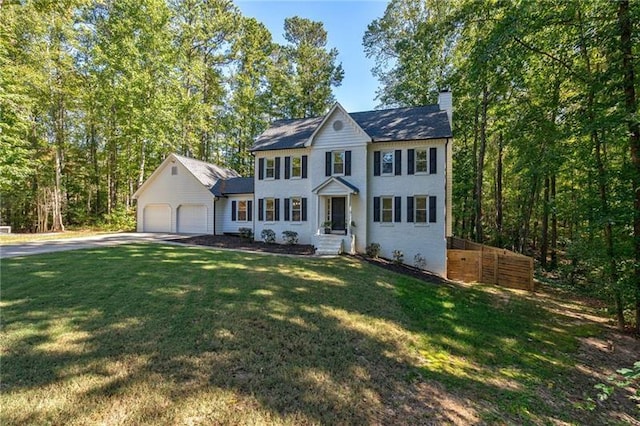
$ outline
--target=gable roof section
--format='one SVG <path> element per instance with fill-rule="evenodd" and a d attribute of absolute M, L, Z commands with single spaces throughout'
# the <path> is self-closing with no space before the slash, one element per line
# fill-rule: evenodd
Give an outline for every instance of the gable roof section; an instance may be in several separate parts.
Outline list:
<path fill-rule="evenodd" d="M 334 113 L 336 111 L 341 112 L 352 124 L 356 130 L 360 132 L 365 133 L 364 131 L 358 123 L 354 121 L 353 117 L 345 110 L 339 102 L 336 102 L 332 108 L 329 111 L 323 118 L 307 141 L 305 146 L 310 146 L 317 135 Z"/>
<path fill-rule="evenodd" d="M 254 192 L 254 177 L 235 177 L 227 180 L 218 180 L 214 186 L 210 190 L 214 195 L 218 197 L 235 194 L 249 194 Z"/>
<path fill-rule="evenodd" d="M 377 142 L 452 138 L 452 132 L 446 111 L 440 109 L 438 105 L 429 105 L 427 106 L 400 108 L 351 113 L 348 114 L 361 129 L 370 137 L 372 142 Z M 275 122 L 263 133 L 258 137 L 251 151 L 263 151 L 281 149 L 302 148 L 307 146 L 313 136 L 329 116 L 336 109 L 335 105 L 326 116 L 291 120 L 280 120 Z"/>
<path fill-rule="evenodd" d="M 341 177 L 337 176 L 329 178 L 312 190 L 313 193 L 320 193 L 320 191 L 331 183 L 335 181 L 339 185 L 345 188 L 346 192 L 349 192 L 354 194 L 358 194 L 359 190 L 358 188 Z"/>
<path fill-rule="evenodd" d="M 208 189 L 211 190 L 215 183 L 222 180 L 238 177 L 241 177 L 235 170 L 223 168 L 216 165 L 173 153 L 168 155 L 158 168 L 153 172 L 137 190 L 134 194 L 132 198 L 137 199 L 139 195 L 155 178 L 167 165 L 169 162 L 176 161 L 180 162 L 190 173 L 195 179 Z"/>

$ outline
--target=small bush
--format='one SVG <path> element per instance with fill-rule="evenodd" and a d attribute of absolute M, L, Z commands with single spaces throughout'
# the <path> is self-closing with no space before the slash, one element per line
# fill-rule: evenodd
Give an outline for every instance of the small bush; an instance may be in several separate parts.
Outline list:
<path fill-rule="evenodd" d="M 394 250 L 392 253 L 393 258 L 393 262 L 397 264 L 402 264 L 404 261 L 404 253 L 400 250 Z"/>
<path fill-rule="evenodd" d="M 252 240 L 253 238 L 253 230 L 250 228 L 244 227 L 242 227 L 238 229 L 241 238 L 249 240 Z"/>
<path fill-rule="evenodd" d="M 284 239 L 286 243 L 290 245 L 294 245 L 298 243 L 298 233 L 294 231 L 289 231 L 287 230 L 282 232 L 283 239 Z"/>
<path fill-rule="evenodd" d="M 270 244 L 275 243 L 276 239 L 276 235 L 274 231 L 270 229 L 263 229 L 261 233 L 261 237 L 265 243 L 269 243 Z"/>
<path fill-rule="evenodd" d="M 376 243 L 370 243 L 366 248 L 366 252 L 367 256 L 374 259 L 379 257 L 381 251 L 381 247 L 380 244 Z"/>
<path fill-rule="evenodd" d="M 422 269 L 426 269 L 427 265 L 426 259 L 419 253 L 417 253 L 414 257 L 414 264 L 416 268 Z"/>

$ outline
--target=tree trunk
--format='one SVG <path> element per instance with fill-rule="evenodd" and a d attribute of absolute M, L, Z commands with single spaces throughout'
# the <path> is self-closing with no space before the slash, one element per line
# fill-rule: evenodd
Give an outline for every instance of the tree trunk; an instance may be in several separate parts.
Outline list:
<path fill-rule="evenodd" d="M 481 112 L 480 133 L 476 172 L 476 198 L 475 221 L 476 231 L 475 240 L 480 243 L 482 243 L 484 239 L 483 233 L 482 200 L 483 176 L 484 160 L 486 148 L 487 109 L 488 105 L 488 89 L 486 85 L 483 89 Z"/>
<path fill-rule="evenodd" d="M 558 225 L 557 214 L 555 206 L 556 192 L 556 177 L 554 173 L 551 177 L 551 217 L 552 215 L 551 224 L 551 258 L 550 269 L 553 270 L 557 269 L 558 264 L 557 261 L 557 237 Z"/>
<path fill-rule="evenodd" d="M 502 237 L 503 227 L 503 134 L 500 132 L 498 140 L 498 150 L 495 182 L 496 180 L 495 189 L 495 194 L 496 216 L 495 224 L 496 228 L 496 235 L 495 239 L 497 247 L 502 247 L 503 243 Z"/>
<path fill-rule="evenodd" d="M 542 226 L 541 244 L 540 251 L 540 261 L 542 268 L 546 269 L 547 267 L 548 243 L 549 235 L 549 221 L 550 189 L 551 183 L 549 177 L 546 177 L 544 184 L 543 209 Z"/>
<path fill-rule="evenodd" d="M 476 175 L 477 177 L 477 168 L 478 164 L 477 159 L 479 132 L 479 105 L 476 105 L 474 113 L 473 147 L 472 158 L 472 162 L 474 181 L 474 187 L 472 197 L 472 203 L 471 210 L 469 217 L 469 235 L 471 239 L 475 239 L 475 223 L 476 207 L 478 203 L 477 197 L 478 193 Z"/>
<path fill-rule="evenodd" d="M 632 38 L 633 30 L 629 7 L 629 0 L 623 0 L 619 1 L 618 18 L 620 33 L 620 45 L 623 56 L 623 84 L 628 127 L 630 152 L 633 170 L 632 179 L 632 188 L 635 193 L 634 202 L 633 230 L 635 262 L 634 272 L 635 290 L 635 313 L 636 331 L 640 333 L 640 123 L 634 118 L 637 111 L 637 100 L 635 90 L 635 76 Z"/>

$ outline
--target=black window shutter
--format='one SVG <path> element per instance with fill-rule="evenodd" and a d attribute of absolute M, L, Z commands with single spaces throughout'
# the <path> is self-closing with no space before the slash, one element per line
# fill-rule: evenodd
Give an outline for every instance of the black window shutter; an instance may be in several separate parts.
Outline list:
<path fill-rule="evenodd" d="M 403 197 L 394 197 L 395 210 L 394 215 L 394 222 L 401 222 L 401 198 Z"/>
<path fill-rule="evenodd" d="M 381 162 L 381 155 L 380 151 L 374 151 L 374 176 L 380 176 Z"/>
<path fill-rule="evenodd" d="M 280 179 L 280 157 L 276 157 L 275 160 L 275 170 L 274 175 L 275 179 Z"/>
<path fill-rule="evenodd" d="M 307 178 L 307 155 L 303 155 L 302 158 L 302 178 L 305 179 Z"/>
<path fill-rule="evenodd" d="M 279 198 L 275 198 L 274 201 L 274 219 L 275 221 L 279 221 L 280 219 L 280 200 Z"/>
<path fill-rule="evenodd" d="M 301 199 L 302 217 L 302 221 L 307 221 L 307 198 L 302 197 L 304 198 Z"/>
<path fill-rule="evenodd" d="M 415 150 L 413 149 L 409 149 L 408 151 L 407 174 L 409 175 L 413 175 L 414 173 L 414 164 Z"/>
<path fill-rule="evenodd" d="M 407 200 L 407 222 L 414 222 L 414 197 L 408 195 Z"/>
<path fill-rule="evenodd" d="M 285 159 L 284 163 L 284 179 L 289 179 L 290 177 L 291 157 L 287 156 L 283 158 Z"/>
<path fill-rule="evenodd" d="M 346 151 L 345 152 L 345 166 L 344 172 L 345 176 L 350 176 L 351 174 L 351 152 L 352 151 L 348 150 Z"/>
<path fill-rule="evenodd" d="M 253 208 L 252 204 L 252 200 L 248 200 L 247 203 L 247 219 L 248 221 L 252 221 L 252 208 Z"/>
<path fill-rule="evenodd" d="M 236 221 L 237 220 L 236 211 L 236 200 L 232 201 L 232 221 Z"/>
<path fill-rule="evenodd" d="M 395 157 L 395 175 L 401 175 L 402 173 L 402 151 L 400 150 L 395 150 L 394 159 Z"/>
<path fill-rule="evenodd" d="M 264 199 L 260 198 L 259 200 L 258 198 L 258 219 L 259 221 L 263 221 L 264 219 Z"/>
<path fill-rule="evenodd" d="M 436 196 L 430 196 L 429 199 L 429 222 L 431 223 L 435 223 L 436 221 Z"/>
<path fill-rule="evenodd" d="M 290 211 L 289 213 L 290 205 L 290 199 L 288 198 L 284 198 L 284 221 L 289 221 L 290 219 Z"/>
<path fill-rule="evenodd" d="M 437 148 L 433 147 L 434 148 L 430 148 L 429 153 L 430 169 L 429 173 L 432 174 L 436 174 L 437 172 Z"/>
<path fill-rule="evenodd" d="M 331 167 L 331 157 L 332 153 L 330 152 L 326 152 L 325 155 L 325 176 L 331 176 L 332 172 Z"/>
<path fill-rule="evenodd" d="M 264 178 L 264 158 L 259 158 L 258 163 L 258 179 L 261 180 Z"/>
<path fill-rule="evenodd" d="M 374 197 L 373 200 L 374 207 L 373 220 L 375 222 L 380 222 L 380 197 Z"/>

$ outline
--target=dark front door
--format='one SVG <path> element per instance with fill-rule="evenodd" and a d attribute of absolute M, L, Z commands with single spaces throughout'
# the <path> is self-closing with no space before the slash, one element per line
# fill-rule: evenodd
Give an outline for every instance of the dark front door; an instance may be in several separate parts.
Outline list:
<path fill-rule="evenodd" d="M 345 197 L 333 197 L 331 200 L 331 212 L 332 230 L 339 230 L 343 231 L 346 230 L 345 217 Z"/>

